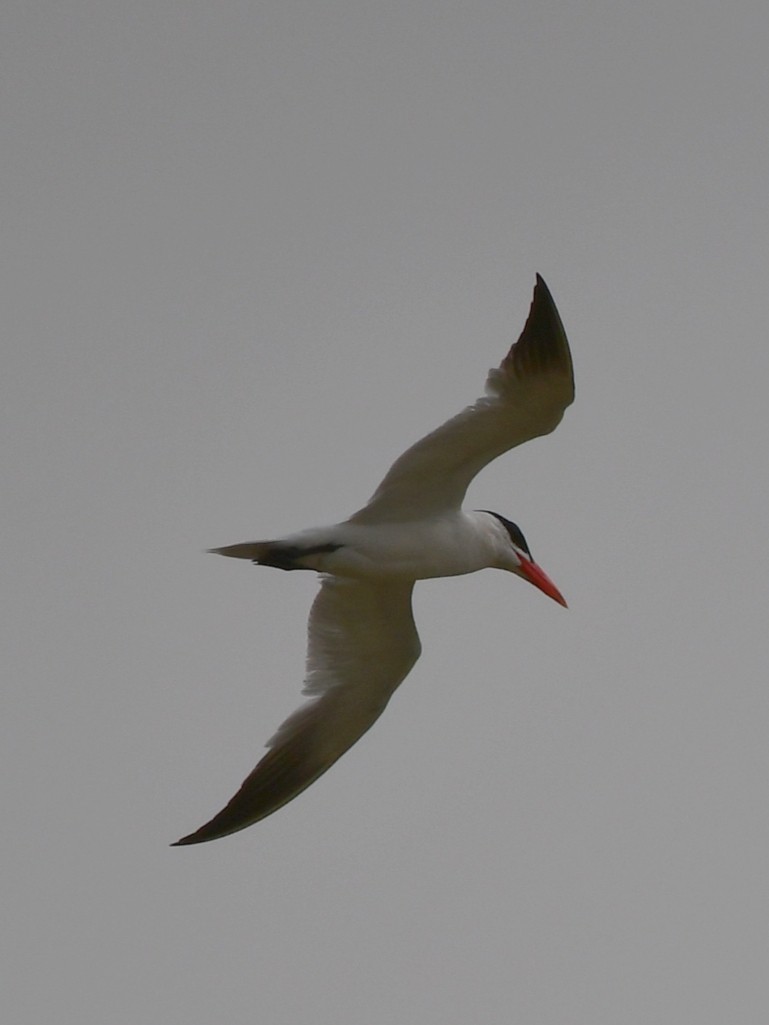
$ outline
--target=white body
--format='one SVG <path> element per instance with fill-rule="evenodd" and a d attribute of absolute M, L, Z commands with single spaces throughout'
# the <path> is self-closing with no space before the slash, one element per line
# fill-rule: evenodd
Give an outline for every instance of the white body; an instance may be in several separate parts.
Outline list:
<path fill-rule="evenodd" d="M 362 524 L 349 521 L 327 527 L 310 529 L 282 538 L 280 544 L 311 548 L 331 543 L 340 543 L 342 547 L 332 552 L 309 555 L 296 561 L 299 566 L 336 576 L 363 579 L 390 579 L 415 580 L 467 574 L 484 568 L 517 569 L 519 562 L 510 547 L 510 538 L 500 521 L 487 512 L 458 510 L 424 520 L 402 523 Z"/>

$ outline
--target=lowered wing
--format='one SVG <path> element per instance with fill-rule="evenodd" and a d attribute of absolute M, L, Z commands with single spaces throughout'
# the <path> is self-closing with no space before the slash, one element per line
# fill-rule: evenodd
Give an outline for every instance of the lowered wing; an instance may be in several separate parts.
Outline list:
<path fill-rule="evenodd" d="M 206 824 L 174 845 L 187 845 L 211 840 L 247 827 L 282 807 L 317 779 L 368 730 L 383 711 L 391 695 L 417 661 L 421 648 L 411 609 L 413 582 L 375 583 L 326 576 L 312 607 L 308 627 L 307 677 L 304 692 L 311 698 L 285 721 L 269 743 L 269 750 L 224 809 Z"/>

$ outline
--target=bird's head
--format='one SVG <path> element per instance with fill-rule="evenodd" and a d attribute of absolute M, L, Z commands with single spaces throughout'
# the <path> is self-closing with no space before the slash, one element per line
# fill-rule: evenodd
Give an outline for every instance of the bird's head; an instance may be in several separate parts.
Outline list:
<path fill-rule="evenodd" d="M 506 536 L 503 540 L 504 544 L 504 558 L 499 567 L 513 572 L 534 585 L 548 596 L 566 608 L 567 603 L 556 586 L 544 571 L 534 560 L 522 531 L 517 525 L 497 513 L 486 510 L 481 510 L 495 519 L 504 529 Z"/>

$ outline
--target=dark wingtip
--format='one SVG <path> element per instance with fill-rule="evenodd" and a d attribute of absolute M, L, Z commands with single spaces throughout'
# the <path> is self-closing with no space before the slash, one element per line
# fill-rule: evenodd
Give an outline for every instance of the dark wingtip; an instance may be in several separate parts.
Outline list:
<path fill-rule="evenodd" d="M 193 833 L 174 842 L 169 845 L 171 847 L 179 847 L 203 842 L 206 838 L 196 838 L 196 834 Z"/>
<path fill-rule="evenodd" d="M 285 744 L 270 748 L 225 807 L 199 829 L 175 842 L 169 846 L 186 846 L 215 840 L 242 830 L 265 818 L 285 805 L 305 789 L 333 764 L 336 759 L 323 759 L 315 762 L 305 756 L 293 744 Z"/>
<path fill-rule="evenodd" d="M 170 845 L 172 847 L 193 845 L 206 842 L 224 837 L 245 828 L 256 820 L 253 816 L 241 814 L 237 815 L 232 814 L 232 800 L 225 808 L 193 833 L 186 835 Z"/>
<path fill-rule="evenodd" d="M 227 835 L 237 830 L 233 829 L 217 829 L 212 826 L 214 820 L 212 820 L 194 832 L 183 837 L 168 846 L 175 847 L 188 846 L 210 841 Z"/>
<path fill-rule="evenodd" d="M 532 306 L 534 306 L 538 299 L 552 308 L 560 324 L 560 318 L 550 289 L 543 277 L 539 273 L 535 273 L 535 285 Z"/>
<path fill-rule="evenodd" d="M 512 365 L 516 374 L 525 376 L 545 373 L 568 374 L 573 398 L 573 370 L 567 337 L 557 308 L 551 293 L 543 277 L 537 272 L 531 307 L 522 333 L 506 358 L 503 365 Z"/>

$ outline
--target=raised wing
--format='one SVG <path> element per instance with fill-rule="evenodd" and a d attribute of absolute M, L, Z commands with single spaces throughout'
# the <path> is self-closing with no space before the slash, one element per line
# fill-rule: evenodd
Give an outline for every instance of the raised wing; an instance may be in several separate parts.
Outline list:
<path fill-rule="evenodd" d="M 460 508 L 469 483 L 485 465 L 509 449 L 553 430 L 574 398 L 573 370 L 567 338 L 555 304 L 544 280 L 537 275 L 530 312 L 522 333 L 498 368 L 490 370 L 486 384 L 486 395 L 419 441 L 397 459 L 366 506 L 351 517 L 351 521 L 365 524 L 426 518 Z"/>
<path fill-rule="evenodd" d="M 210 840 L 241 830 L 279 809 L 308 787 L 366 732 L 383 711 L 393 692 L 409 672 L 422 651 L 411 609 L 412 581 L 380 584 L 326 576 L 312 607 L 308 627 L 307 673 L 304 692 L 312 698 L 288 718 L 268 744 L 269 750 L 224 809 L 200 829 L 175 843 L 185 846 Z"/>

